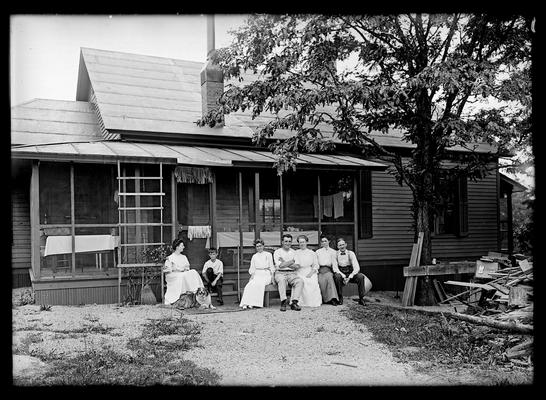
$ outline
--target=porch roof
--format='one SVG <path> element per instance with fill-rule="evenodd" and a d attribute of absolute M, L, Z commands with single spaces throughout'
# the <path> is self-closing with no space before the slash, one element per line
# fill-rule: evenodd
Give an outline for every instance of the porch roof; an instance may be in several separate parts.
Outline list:
<path fill-rule="evenodd" d="M 221 147 L 189 146 L 104 140 L 53 144 L 11 146 L 12 158 L 19 158 L 56 161 L 64 161 L 113 163 L 117 161 L 139 163 L 153 163 L 162 162 L 168 164 L 174 164 L 206 166 L 265 166 L 272 166 L 276 158 L 270 151 L 249 149 L 240 149 Z M 300 154 L 297 163 L 298 167 L 359 168 L 384 169 L 388 166 L 381 163 L 338 153 L 333 154 Z"/>

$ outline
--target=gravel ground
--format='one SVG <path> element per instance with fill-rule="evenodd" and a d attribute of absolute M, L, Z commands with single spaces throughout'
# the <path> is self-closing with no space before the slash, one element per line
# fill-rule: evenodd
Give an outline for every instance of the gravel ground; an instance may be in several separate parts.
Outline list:
<path fill-rule="evenodd" d="M 361 385 L 450 385 L 452 380 L 435 374 L 429 376 L 414 372 L 409 364 L 398 363 L 386 346 L 373 340 L 371 334 L 364 326 L 357 324 L 346 317 L 347 305 L 337 307 L 326 305 L 316 308 L 304 308 L 299 312 L 289 310 L 281 313 L 277 298 L 269 308 L 231 312 L 236 306 L 226 306 L 209 313 L 184 312 L 185 317 L 201 325 L 201 346 L 182 353 L 184 358 L 194 361 L 198 366 L 212 369 L 221 376 L 220 384 L 228 386 Z M 13 348 L 28 345 L 27 351 L 40 351 L 71 355 L 87 349 L 111 347 L 119 351 L 124 349 L 128 338 L 140 336 L 143 324 L 149 320 L 168 315 L 178 315 L 177 311 L 161 305 L 122 307 L 115 305 L 53 306 L 50 311 L 40 311 L 40 305 L 26 305 L 13 308 Z M 29 374 L 30 361 L 27 357 L 14 356 L 14 374 Z M 81 328 L 90 326 L 110 328 L 107 333 L 81 333 Z M 29 345 L 28 335 L 35 336 Z"/>

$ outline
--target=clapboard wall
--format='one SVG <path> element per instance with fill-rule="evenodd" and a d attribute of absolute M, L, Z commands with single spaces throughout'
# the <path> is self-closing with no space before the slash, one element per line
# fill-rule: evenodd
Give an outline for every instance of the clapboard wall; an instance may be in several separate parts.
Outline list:
<path fill-rule="evenodd" d="M 404 281 L 402 267 L 409 263 L 414 235 L 411 214 L 412 193 L 408 187 L 398 185 L 392 175 L 382 171 L 372 171 L 372 182 L 373 237 L 369 239 L 359 239 L 358 244 L 358 252 L 361 265 L 366 274 L 370 276 L 376 290 L 402 290 Z M 434 235 L 432 239 L 432 257 L 442 260 L 453 260 L 460 259 L 473 260 L 492 251 L 497 251 L 498 243 L 498 213 L 497 209 L 498 195 L 497 173 L 493 172 L 478 182 L 468 181 L 468 213 L 469 234 L 465 237 L 458 237 L 453 234 Z"/>
<path fill-rule="evenodd" d="M 14 173 L 12 177 L 11 194 L 11 210 L 12 230 L 11 253 L 12 275 L 12 288 L 31 286 L 29 272 L 28 272 L 31 267 L 30 214 L 29 189 L 30 185 L 29 171 L 26 168 L 16 165 L 11 167 Z"/>

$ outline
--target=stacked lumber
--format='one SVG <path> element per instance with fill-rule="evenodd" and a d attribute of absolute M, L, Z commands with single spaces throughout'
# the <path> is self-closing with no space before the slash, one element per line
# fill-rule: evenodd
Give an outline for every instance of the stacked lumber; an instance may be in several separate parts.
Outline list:
<path fill-rule="evenodd" d="M 402 305 L 406 307 L 414 305 L 415 294 L 417 286 L 418 276 L 407 276 L 405 281 L 405 285 L 403 294 L 402 299 Z M 422 247 L 424 232 L 419 232 L 417 243 L 413 243 L 412 252 L 410 258 L 409 268 L 419 267 L 420 263 Z"/>
<path fill-rule="evenodd" d="M 506 266 L 511 264 L 498 261 L 503 257 L 488 257 L 486 261 L 483 256 L 479 261 L 487 263 L 491 262 L 498 263 L 500 268 L 495 270 L 479 268 L 484 264 L 477 262 L 476 267 L 476 274 L 472 282 L 447 281 L 443 284 L 458 287 L 464 286 L 468 289 L 455 295 L 443 299 L 438 303 L 450 303 L 456 300 L 460 300 L 468 306 L 467 311 L 471 311 L 475 317 L 490 317 L 500 322 L 521 323 L 532 326 L 533 318 L 533 262 L 523 257 L 516 258 L 517 267 Z M 464 296 L 467 300 L 462 300 Z"/>

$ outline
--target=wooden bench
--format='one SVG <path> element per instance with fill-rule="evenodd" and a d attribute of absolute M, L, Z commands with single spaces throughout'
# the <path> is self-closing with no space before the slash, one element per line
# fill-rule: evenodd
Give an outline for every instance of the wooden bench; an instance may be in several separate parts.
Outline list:
<path fill-rule="evenodd" d="M 275 284 L 269 284 L 265 286 L 264 295 L 264 307 L 269 307 L 270 303 L 270 292 L 278 292 L 278 286 Z M 291 293 L 291 289 L 289 285 L 287 288 L 287 295 L 288 297 Z"/>

